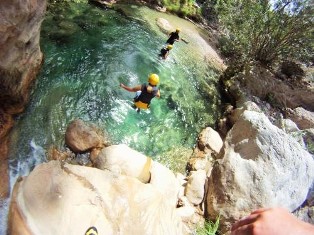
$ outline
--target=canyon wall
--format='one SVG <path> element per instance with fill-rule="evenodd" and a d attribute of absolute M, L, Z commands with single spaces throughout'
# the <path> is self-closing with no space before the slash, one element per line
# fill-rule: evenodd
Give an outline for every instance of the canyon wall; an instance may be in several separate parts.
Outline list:
<path fill-rule="evenodd" d="M 40 40 L 40 28 L 46 9 L 46 1 L 34 0 L 2 0 L 0 4 L 0 198 L 5 198 L 9 195 L 8 156 L 9 133 L 14 123 L 14 117 L 18 114 L 22 112 L 28 100 L 30 93 L 30 89 L 40 69 L 43 59 L 43 55 L 40 49 L 39 38 Z"/>

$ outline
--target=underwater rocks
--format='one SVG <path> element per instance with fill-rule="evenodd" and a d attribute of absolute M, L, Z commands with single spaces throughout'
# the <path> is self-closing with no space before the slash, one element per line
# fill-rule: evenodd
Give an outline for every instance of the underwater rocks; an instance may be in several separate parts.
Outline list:
<path fill-rule="evenodd" d="M 169 23 L 169 21 L 163 18 L 157 18 L 156 21 L 156 23 L 162 32 L 168 35 L 170 32 L 175 30 L 173 26 Z"/>

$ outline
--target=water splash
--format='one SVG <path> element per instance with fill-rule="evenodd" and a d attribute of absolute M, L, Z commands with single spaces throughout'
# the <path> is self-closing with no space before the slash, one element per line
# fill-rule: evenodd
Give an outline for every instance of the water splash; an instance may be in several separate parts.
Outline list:
<path fill-rule="evenodd" d="M 9 161 L 10 183 L 11 189 L 10 191 L 12 192 L 13 187 L 18 177 L 21 177 L 26 176 L 33 170 L 35 166 L 41 163 L 46 161 L 46 153 L 43 147 L 39 145 L 37 145 L 34 139 L 32 139 L 29 144 L 30 149 L 30 153 L 26 156 L 20 153 L 18 159 L 12 159 Z"/>
<path fill-rule="evenodd" d="M 30 153 L 26 156 L 20 153 L 18 159 L 12 159 L 9 161 L 10 183 L 10 192 L 12 193 L 16 180 L 20 177 L 27 176 L 35 166 L 41 163 L 46 161 L 45 150 L 32 139 L 29 144 L 30 149 Z M 6 234 L 7 228 L 7 224 L 9 208 L 11 195 L 8 199 L 0 200 L 0 234 Z"/>

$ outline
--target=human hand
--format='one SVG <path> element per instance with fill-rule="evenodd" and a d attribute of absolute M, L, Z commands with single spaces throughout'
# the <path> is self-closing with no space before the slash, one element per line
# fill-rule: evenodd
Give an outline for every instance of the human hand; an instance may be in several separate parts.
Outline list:
<path fill-rule="evenodd" d="M 120 87 L 124 88 L 126 86 L 122 83 L 120 83 Z"/>
<path fill-rule="evenodd" d="M 281 208 L 262 208 L 252 212 L 249 216 L 242 219 L 237 222 L 232 226 L 231 231 L 231 235 L 307 235 L 314 234 L 314 226 L 304 222 L 298 219 L 285 209 Z"/>

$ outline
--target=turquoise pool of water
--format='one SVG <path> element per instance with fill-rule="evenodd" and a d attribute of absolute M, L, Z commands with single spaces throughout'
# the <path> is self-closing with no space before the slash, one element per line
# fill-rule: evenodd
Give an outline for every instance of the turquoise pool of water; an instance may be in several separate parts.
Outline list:
<path fill-rule="evenodd" d="M 64 149 L 64 136 L 67 125 L 73 120 L 79 118 L 85 121 L 94 123 L 104 131 L 113 144 L 124 143 L 174 169 L 179 165 L 184 166 L 195 144 L 198 133 L 207 126 L 213 126 L 219 114 L 220 98 L 216 87 L 218 75 L 204 57 L 203 39 L 196 40 L 191 36 L 201 34 L 192 23 L 168 14 L 157 12 L 145 7 L 131 6 L 120 6 L 120 11 L 99 9 L 93 5 L 69 3 L 65 4 L 58 3 L 49 6 L 42 28 L 41 37 L 41 48 L 46 58 L 35 85 L 28 105 L 24 113 L 17 118 L 15 127 L 12 132 L 9 164 L 10 170 L 10 184 L 12 188 L 18 176 L 26 175 L 38 164 L 47 160 L 46 150 L 53 145 L 60 149 Z M 150 73 L 157 73 L 160 77 L 161 98 L 153 100 L 150 110 L 137 113 L 132 107 L 133 94 L 126 91 L 118 86 L 122 82 L 130 86 L 145 83 Z M 167 18 L 173 26 L 182 28 L 182 34 L 190 43 L 177 42 L 166 60 L 159 59 L 158 54 L 168 38 L 157 26 L 155 21 L 159 17 Z M 0 234 L 5 234 L 8 208 L 8 200 L 0 204 Z"/>
<path fill-rule="evenodd" d="M 180 158 L 174 153 L 187 154 L 196 142 L 197 134 L 207 126 L 213 126 L 218 114 L 219 97 L 216 87 L 217 74 L 201 56 L 195 53 L 197 46 L 180 42 L 176 43 L 167 60 L 162 60 L 157 56 L 168 37 L 150 25 L 155 20 L 154 11 L 147 8 L 135 6 L 120 6 L 127 12 L 100 9 L 91 5 L 74 3 L 56 7 L 50 7 L 42 26 L 41 45 L 45 60 L 26 111 L 18 119 L 13 132 L 10 159 L 12 175 L 20 175 L 23 168 L 26 173 L 37 164 L 46 160 L 45 150 L 54 145 L 61 149 L 64 147 L 64 134 L 68 123 L 77 118 L 94 123 L 102 129 L 114 144 L 124 143 L 149 156 L 166 164 Z M 146 82 L 149 73 L 157 73 L 160 77 L 161 98 L 152 101 L 150 110 L 138 113 L 131 107 L 134 93 L 130 93 L 119 87 L 120 82 L 132 86 Z M 187 28 L 190 22 L 180 19 L 175 24 Z M 151 22 L 138 16 L 152 14 Z"/>

